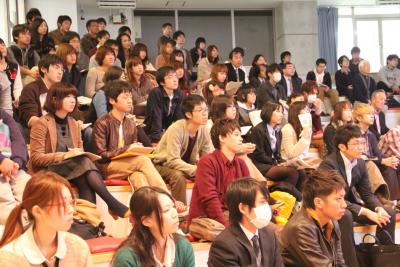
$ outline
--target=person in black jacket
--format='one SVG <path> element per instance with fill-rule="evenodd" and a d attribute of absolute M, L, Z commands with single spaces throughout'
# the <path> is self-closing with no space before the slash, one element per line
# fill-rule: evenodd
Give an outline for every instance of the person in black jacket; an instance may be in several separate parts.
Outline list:
<path fill-rule="evenodd" d="M 155 143 L 159 141 L 163 132 L 175 121 L 184 118 L 179 108 L 183 98 L 183 94 L 181 90 L 178 90 L 178 79 L 173 67 L 165 66 L 158 69 L 156 76 L 157 82 L 160 86 L 151 90 L 148 97 L 145 113 L 145 131 L 149 136 L 152 142 Z"/>
<path fill-rule="evenodd" d="M 349 66 L 350 62 L 347 56 L 344 55 L 340 57 L 339 56 L 338 63 L 341 68 L 340 70 L 336 71 L 335 76 L 335 80 L 336 88 L 339 93 L 339 96 L 345 96 L 351 103 L 353 100 L 353 89 L 352 82 L 353 84 L 354 73 L 351 72 Z"/>
<path fill-rule="evenodd" d="M 286 100 L 289 98 L 292 93 L 300 93 L 301 91 L 302 79 L 298 77 L 295 75 L 296 71 L 295 67 L 291 62 L 281 63 L 283 76 L 279 83 L 283 88 L 283 99 Z"/>
<path fill-rule="evenodd" d="M 388 208 L 384 208 L 375 195 L 372 193 L 367 171 L 364 160 L 360 158 L 362 154 L 364 144 L 361 135 L 361 131 L 359 127 L 351 124 L 338 128 L 335 137 L 335 142 L 339 150 L 331 154 L 319 165 L 319 170 L 338 170 L 345 180 L 346 185 L 345 192 L 345 198 L 347 205 L 347 209 L 343 217 L 339 220 L 339 224 L 341 232 L 341 241 L 344 259 L 348 267 L 358 266 L 354 244 L 353 221 L 365 224 L 378 224 L 376 235 L 383 244 L 390 244 L 388 237 L 383 230 L 387 231 L 394 241 L 396 218 L 394 210 Z M 358 204 L 361 203 L 359 197 L 363 201 L 363 205 Z M 357 196 L 354 190 L 358 192 Z"/>
<path fill-rule="evenodd" d="M 55 53 L 55 45 L 54 41 L 48 34 L 48 27 L 47 23 L 44 19 L 40 18 L 36 18 L 32 23 L 31 28 L 31 44 L 32 46 L 39 55 L 41 57 L 50 53 Z"/>
<path fill-rule="evenodd" d="M 369 103 L 370 100 L 370 96 L 372 93 L 376 88 L 376 83 L 374 79 L 370 76 L 369 77 L 370 69 L 370 63 L 366 60 L 362 60 L 359 64 L 359 73 L 355 75 L 353 82 L 353 101 L 356 102 Z"/>
<path fill-rule="evenodd" d="M 266 102 L 263 107 L 260 116 L 262 121 L 251 130 L 248 135 L 249 142 L 254 143 L 256 147 L 253 153 L 249 154 L 249 156 L 262 174 L 269 179 L 276 182 L 287 182 L 300 190 L 302 182 L 305 180 L 305 173 L 293 167 L 285 166 L 285 160 L 282 159 L 280 152 L 280 146 L 282 137 L 278 126 L 282 123 L 284 107 L 280 103 Z M 300 191 L 298 195 L 301 195 Z"/>
<path fill-rule="evenodd" d="M 64 68 L 63 67 L 63 72 L 62 81 L 68 83 L 73 84 L 76 88 L 80 88 L 81 80 L 81 73 L 77 65 L 77 55 L 75 50 L 70 44 L 62 43 L 58 46 L 56 53 L 57 57 L 58 56 L 62 59 Z"/>
<path fill-rule="evenodd" d="M 387 127 L 384 113 L 382 110 L 386 102 L 386 92 L 382 89 L 378 89 L 373 92 L 371 96 L 371 105 L 374 109 L 375 110 L 374 119 L 374 124 L 369 127 L 369 131 L 371 131 L 376 137 L 378 141 L 380 140 L 381 136 L 385 135 L 390 129 Z"/>
<path fill-rule="evenodd" d="M 245 80 L 245 73 L 243 69 L 241 69 L 242 63 L 243 63 L 244 51 L 241 47 L 235 47 L 229 54 L 230 63 L 225 64 L 228 68 L 228 82 L 232 81 L 235 82 L 244 82 Z"/>
<path fill-rule="evenodd" d="M 338 102 L 338 91 L 332 89 L 332 83 L 330 73 L 326 71 L 326 65 L 327 63 L 325 59 L 321 58 L 320 58 L 316 60 L 316 66 L 314 70 L 308 72 L 307 75 L 306 80 L 309 80 L 316 81 L 318 85 L 319 89 L 318 97 L 322 102 L 324 99 L 324 97 L 328 97 L 330 99 L 332 107 Z"/>
<path fill-rule="evenodd" d="M 274 63 L 267 67 L 267 72 L 268 80 L 263 84 L 260 87 L 256 88 L 256 93 L 257 97 L 256 104 L 257 109 L 262 109 L 262 108 L 266 102 L 273 102 L 277 103 L 284 98 L 284 90 L 279 83 L 282 77 L 281 75 L 281 71 L 278 64 Z"/>
<path fill-rule="evenodd" d="M 271 210 L 268 204 L 268 194 L 264 186 L 252 178 L 243 178 L 234 181 L 230 184 L 226 192 L 226 203 L 228 207 L 230 224 L 213 242 L 209 252 L 208 267 L 235 266 L 255 266 L 284 267 L 279 248 L 278 241 L 273 229 L 268 225 L 271 218 Z"/>

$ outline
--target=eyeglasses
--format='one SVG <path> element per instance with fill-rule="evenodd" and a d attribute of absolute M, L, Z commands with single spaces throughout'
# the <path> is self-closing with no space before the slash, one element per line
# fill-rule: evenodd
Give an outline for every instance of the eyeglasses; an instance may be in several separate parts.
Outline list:
<path fill-rule="evenodd" d="M 63 209 L 68 209 L 66 208 L 71 207 L 75 209 L 75 208 L 77 204 L 77 200 L 75 199 L 71 199 L 69 200 L 65 200 L 62 202 L 55 203 L 46 205 L 44 206 L 61 206 L 65 208 Z"/>
<path fill-rule="evenodd" d="M 208 108 L 204 108 L 204 109 L 193 110 L 193 112 L 206 113 L 210 112 L 209 111 L 209 109 Z"/>

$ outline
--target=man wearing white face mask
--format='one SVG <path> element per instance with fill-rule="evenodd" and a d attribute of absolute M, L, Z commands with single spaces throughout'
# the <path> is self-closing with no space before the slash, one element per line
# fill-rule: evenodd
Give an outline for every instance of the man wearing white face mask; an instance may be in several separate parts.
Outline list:
<path fill-rule="evenodd" d="M 343 257 L 340 239 L 341 239 L 339 226 L 337 220 L 341 219 L 346 210 L 345 193 L 345 184 L 343 178 L 336 169 L 322 172 L 317 171 L 305 182 L 303 190 L 303 206 L 299 212 L 297 212 L 285 226 L 279 237 L 279 242 L 282 249 L 282 255 L 284 263 L 286 267 L 295 267 L 299 266 L 308 267 L 317 266 L 326 267 L 330 266 L 341 267 L 347 266 Z"/>
<path fill-rule="evenodd" d="M 257 88 L 256 94 L 257 96 L 256 105 L 257 109 L 262 109 L 263 105 L 268 102 L 272 102 L 277 103 L 281 100 L 285 99 L 284 89 L 280 83 L 279 83 L 282 77 L 281 74 L 281 70 L 278 64 L 274 63 L 267 67 L 267 72 L 268 80 L 264 84 Z"/>
<path fill-rule="evenodd" d="M 226 194 L 226 202 L 228 206 L 230 224 L 215 240 L 210 248 L 208 264 L 209 267 L 232 266 L 240 266 L 273 267 L 284 266 L 282 260 L 279 250 L 278 241 L 272 228 L 268 226 L 272 216 L 270 208 L 267 201 L 268 198 L 266 188 L 261 184 L 252 178 L 244 178 L 232 182 L 228 188 Z"/>

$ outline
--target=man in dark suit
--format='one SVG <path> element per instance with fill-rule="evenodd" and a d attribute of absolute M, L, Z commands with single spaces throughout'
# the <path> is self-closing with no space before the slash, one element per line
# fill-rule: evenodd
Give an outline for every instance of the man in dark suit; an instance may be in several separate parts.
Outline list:
<path fill-rule="evenodd" d="M 356 74 L 353 81 L 353 100 L 356 101 L 369 104 L 370 98 L 370 97 L 372 93 L 376 88 L 376 83 L 374 79 L 369 75 L 370 71 L 370 63 L 366 60 L 362 60 L 359 64 L 359 73 Z"/>
<path fill-rule="evenodd" d="M 379 142 L 381 136 L 386 134 L 389 130 L 389 129 L 386 124 L 385 117 L 385 115 L 382 110 L 385 104 L 386 100 L 386 94 L 384 90 L 382 89 L 378 89 L 373 92 L 371 96 L 371 105 L 374 109 L 375 110 L 374 119 L 374 124 L 369 127 L 369 129 L 376 137 Z"/>
<path fill-rule="evenodd" d="M 345 261 L 348 266 L 353 267 L 358 265 L 354 244 L 353 221 L 365 224 L 378 224 L 376 235 L 383 244 L 391 243 L 385 231 L 389 233 L 390 237 L 394 240 L 396 217 L 394 210 L 383 207 L 371 190 L 371 187 L 365 163 L 360 157 L 363 151 L 363 140 L 361 137 L 361 131 L 359 127 L 355 125 L 345 125 L 337 130 L 335 137 L 335 142 L 339 150 L 331 154 L 319 165 L 319 170 L 328 170 L 333 169 L 338 170 L 345 180 L 347 185 L 346 190 L 345 199 L 347 203 L 347 209 L 339 224 L 342 235 L 342 247 Z M 355 189 L 359 193 L 356 195 Z"/>
<path fill-rule="evenodd" d="M 226 194 L 226 202 L 228 206 L 230 224 L 213 242 L 209 252 L 208 267 L 215 267 L 227 266 L 284 267 L 282 260 L 278 247 L 278 241 L 275 235 L 274 230 L 267 226 L 271 218 L 271 211 L 267 201 L 267 193 L 264 186 L 252 178 L 243 178 L 232 182 L 228 188 Z"/>
<path fill-rule="evenodd" d="M 229 55 L 230 63 L 225 64 L 228 68 L 228 72 L 227 77 L 229 83 L 231 81 L 236 82 L 244 82 L 245 80 L 245 73 L 243 69 L 241 69 L 242 63 L 243 65 L 244 50 L 240 47 L 235 47 L 230 53 Z"/>
<path fill-rule="evenodd" d="M 283 76 L 279 84 L 282 86 L 283 90 L 283 100 L 287 100 L 289 96 L 293 93 L 300 93 L 301 91 L 302 79 L 296 76 L 295 75 L 295 71 L 296 73 L 295 66 L 290 62 L 286 62 L 288 63 L 281 63 Z"/>
<path fill-rule="evenodd" d="M 268 80 L 258 88 L 256 88 L 256 96 L 257 94 L 256 105 L 257 109 L 262 109 L 263 105 L 268 102 L 272 102 L 277 103 L 281 100 L 284 100 L 284 89 L 280 83 L 278 83 L 282 80 L 281 71 L 279 65 L 275 63 L 271 63 L 267 68 L 267 74 Z"/>

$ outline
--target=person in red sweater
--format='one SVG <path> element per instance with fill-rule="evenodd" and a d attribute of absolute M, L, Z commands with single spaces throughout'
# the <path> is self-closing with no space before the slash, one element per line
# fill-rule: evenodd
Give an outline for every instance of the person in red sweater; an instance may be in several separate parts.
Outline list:
<path fill-rule="evenodd" d="M 199 161 L 195 176 L 195 183 L 192 195 L 189 213 L 189 225 L 193 219 L 199 217 L 206 217 L 219 222 L 225 226 L 229 225 L 227 216 L 223 213 L 227 211 L 227 206 L 224 200 L 226 190 L 230 183 L 235 180 L 240 178 L 249 176 L 249 171 L 245 162 L 236 155 L 241 151 L 243 144 L 239 125 L 235 120 L 227 119 L 222 119 L 215 122 L 211 129 L 211 137 L 215 150 L 213 153 L 203 156 Z"/>

